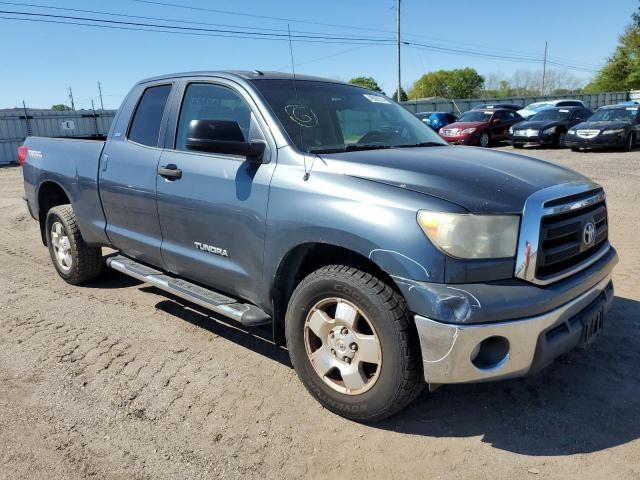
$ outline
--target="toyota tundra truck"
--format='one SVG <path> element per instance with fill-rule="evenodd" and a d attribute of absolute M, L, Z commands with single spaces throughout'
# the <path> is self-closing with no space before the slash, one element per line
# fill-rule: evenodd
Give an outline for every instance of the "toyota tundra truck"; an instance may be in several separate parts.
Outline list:
<path fill-rule="evenodd" d="M 427 386 L 508 379 L 534 373 L 567 351 L 588 345 L 600 333 L 613 297 L 612 272 L 618 257 L 608 238 L 607 208 L 604 188 L 574 171 L 526 156 L 471 147 L 452 147 L 411 113 L 381 94 L 337 81 L 277 72 L 191 72 L 157 77 L 138 82 L 124 100 L 105 139 L 93 140 L 28 137 L 17 153 L 23 169 L 26 202 L 59 275 L 71 285 L 97 280 L 104 265 L 246 326 L 271 325 L 275 345 L 286 345 L 292 364 L 305 387 L 326 408 L 354 421 L 373 422 L 399 412 Z M 102 258 L 103 246 L 117 251 Z"/>

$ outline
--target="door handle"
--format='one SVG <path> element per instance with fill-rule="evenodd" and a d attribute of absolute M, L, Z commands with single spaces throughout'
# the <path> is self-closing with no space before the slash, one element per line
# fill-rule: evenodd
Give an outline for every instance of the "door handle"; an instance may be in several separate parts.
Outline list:
<path fill-rule="evenodd" d="M 180 179 L 182 176 L 182 170 L 178 168 L 175 164 L 168 164 L 168 165 L 160 167 L 158 171 L 159 175 L 166 178 L 171 180 Z"/>

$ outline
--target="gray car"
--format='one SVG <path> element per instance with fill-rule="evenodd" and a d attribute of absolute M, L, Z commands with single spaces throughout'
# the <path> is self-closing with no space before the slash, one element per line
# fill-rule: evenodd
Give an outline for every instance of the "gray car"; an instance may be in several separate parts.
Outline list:
<path fill-rule="evenodd" d="M 139 82 L 126 97 L 105 140 L 94 141 L 29 137 L 19 151 L 29 212 L 38 222 L 58 275 L 73 285 L 95 280 L 103 269 L 102 246 L 118 250 L 105 260 L 109 267 L 248 326 L 271 325 L 274 342 L 287 348 L 298 375 L 311 394 L 329 410 L 358 421 L 376 421 L 399 411 L 414 399 L 426 383 L 430 386 L 511 378 L 537 371 L 571 348 L 587 345 L 599 334 L 613 295 L 611 273 L 618 256 L 609 242 L 606 200 L 602 186 L 566 168 L 523 156 L 476 148 L 450 146 L 417 118 L 390 99 L 366 89 L 326 79 L 258 72 L 195 72 L 156 77 Z"/>

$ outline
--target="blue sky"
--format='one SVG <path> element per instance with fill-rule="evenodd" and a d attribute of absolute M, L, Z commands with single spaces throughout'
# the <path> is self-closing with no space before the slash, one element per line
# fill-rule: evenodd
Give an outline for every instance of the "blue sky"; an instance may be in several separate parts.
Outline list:
<path fill-rule="evenodd" d="M 77 108 L 88 107 L 92 98 L 97 102 L 97 80 L 103 83 L 105 108 L 116 108 L 132 84 L 141 78 L 176 71 L 216 69 L 238 69 L 291 70 L 288 42 L 145 32 L 0 19 L 0 50 L 2 54 L 2 74 L 0 86 L 0 108 L 20 105 L 23 98 L 30 107 L 48 107 L 56 103 L 68 103 L 66 88 L 72 86 Z M 592 68 L 601 64 L 616 46 L 617 40 L 638 5 L 638 0 L 540 0 L 529 2 L 506 0 L 477 1 L 471 0 L 445 1 L 402 0 L 403 31 L 407 41 L 467 50 L 480 50 L 498 55 L 542 57 L 545 39 L 549 42 L 549 57 L 553 60 Z M 255 17 L 165 6 L 133 0 L 112 0 L 108 2 L 93 0 L 16 0 L 0 3 L 0 10 L 45 13 L 57 15 L 95 17 L 99 15 L 24 6 L 28 4 L 90 10 L 203 23 L 194 26 L 201 28 L 224 28 L 219 24 L 278 33 L 286 31 L 288 22 L 292 31 L 341 36 L 392 38 L 395 27 L 395 0 L 257 1 L 156 0 L 160 2 L 249 14 Z M 295 41 L 293 47 L 298 72 L 347 80 L 358 75 L 373 75 L 389 94 L 395 89 L 395 48 L 393 44 L 359 45 L 350 44 L 302 43 Z M 407 87 L 425 71 L 473 66 L 482 74 L 497 73 L 508 77 L 518 69 L 538 70 L 541 65 L 517 61 L 461 55 L 404 46 L 403 51 L 403 87 Z M 105 18 L 157 24 L 161 21 L 101 16 Z M 571 69 L 576 76 L 588 79 L 593 73 Z M 255 16 L 280 17 L 290 21 L 261 18 Z M 338 25 L 334 26 L 298 22 L 293 20 Z M 12 14 L 0 13 L 4 17 L 16 17 Z"/>

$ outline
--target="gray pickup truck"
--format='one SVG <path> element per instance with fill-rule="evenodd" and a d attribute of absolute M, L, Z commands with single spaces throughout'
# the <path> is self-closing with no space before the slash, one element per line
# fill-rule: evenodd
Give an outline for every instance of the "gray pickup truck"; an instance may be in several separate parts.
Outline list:
<path fill-rule="evenodd" d="M 157 77 L 139 82 L 124 100 L 104 141 L 28 138 L 19 151 L 29 212 L 38 222 L 58 275 L 73 285 L 96 279 L 103 267 L 102 246 L 118 250 L 105 259 L 109 267 L 248 326 L 271 324 L 275 344 L 287 346 L 293 366 L 307 389 L 325 408 L 357 421 L 376 421 L 401 410 L 428 384 L 432 390 L 440 385 L 511 378 L 535 372 L 575 346 L 587 346 L 600 331 L 613 295 L 611 273 L 618 256 L 609 242 L 605 193 L 599 185 L 570 170 L 532 158 L 485 149 L 450 146 L 412 114 L 382 95 L 356 86 L 320 78 L 258 72 L 197 72 Z"/>

